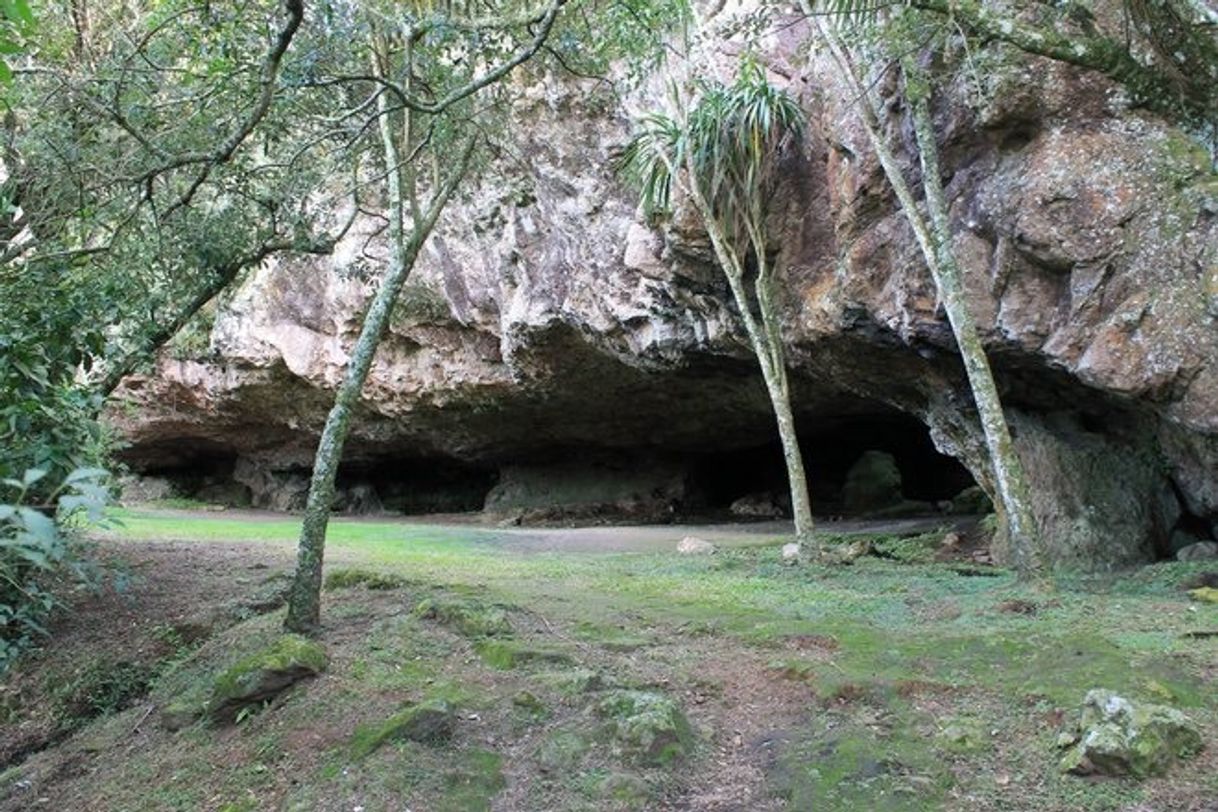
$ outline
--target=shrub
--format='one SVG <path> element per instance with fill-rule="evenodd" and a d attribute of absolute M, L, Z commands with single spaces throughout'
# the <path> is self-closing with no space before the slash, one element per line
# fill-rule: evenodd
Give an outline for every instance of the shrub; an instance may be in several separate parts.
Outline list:
<path fill-rule="evenodd" d="M 87 544 L 77 531 L 83 523 L 101 523 L 108 494 L 108 473 L 101 469 L 78 469 L 68 474 L 62 484 L 50 491 L 40 508 L 26 504 L 46 475 L 43 469 L 30 469 L 19 480 L 5 479 L 1 484 L 17 495 L 12 502 L 0 505 L 0 674 L 4 673 L 20 653 L 32 646 L 37 638 L 45 634 L 45 621 L 60 603 L 53 586 L 68 580 L 91 585 L 99 584 L 100 574 L 89 553 Z"/>

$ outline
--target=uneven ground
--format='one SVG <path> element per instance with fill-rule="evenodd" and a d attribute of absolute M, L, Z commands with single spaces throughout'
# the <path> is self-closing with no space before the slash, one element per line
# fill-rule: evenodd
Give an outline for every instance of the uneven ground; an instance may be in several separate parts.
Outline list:
<path fill-rule="evenodd" d="M 777 553 L 783 527 L 698 528 L 722 549 L 711 557 L 679 557 L 670 550 L 689 529 L 504 530 L 377 521 L 339 521 L 332 526 L 328 567 L 398 576 L 385 590 L 359 585 L 326 592 L 324 644 L 332 659 L 328 670 L 230 728 L 199 723 L 174 733 L 161 728 L 159 709 L 274 637 L 282 620 L 273 595 L 291 566 L 296 521 L 282 517 L 228 513 L 127 511 L 102 548 L 132 576 L 128 590 L 85 598 L 58 624 L 52 644 L 9 676 L 0 696 L 8 722 L 0 730 L 0 810 L 528 810 L 688 809 L 693 810 L 1218 810 L 1218 636 L 1218 606 L 1191 604 L 1179 586 L 1207 567 L 1167 563 L 1116 576 L 1064 579 L 1052 595 L 1021 588 L 1008 574 L 956 560 L 935 561 L 941 532 L 913 538 L 878 537 L 886 559 L 868 557 L 849 567 L 783 567 Z M 1179 707 L 1201 724 L 1211 747 L 1197 759 L 1151 781 L 1088 780 L 1058 775 L 1054 739 L 1087 690 L 1096 686 Z M 660 692 L 681 704 L 698 740 L 692 755 L 664 768 L 642 766 L 607 737 L 595 707 L 614 685 Z M 362 735 L 408 701 L 445 698 L 461 710 L 455 737 L 445 745 L 390 743 L 366 755 L 356 746 Z M 413 612 L 427 598 L 478 602 L 503 610 L 514 632 L 494 645 Z"/>

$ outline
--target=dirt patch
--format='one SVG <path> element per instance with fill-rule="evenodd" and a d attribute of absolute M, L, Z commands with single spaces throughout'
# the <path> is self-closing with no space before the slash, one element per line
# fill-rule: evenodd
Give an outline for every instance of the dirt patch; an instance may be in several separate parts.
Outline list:
<path fill-rule="evenodd" d="M 276 545 L 248 544 L 202 545 L 190 543 L 110 543 L 102 544 L 100 555 L 112 577 L 98 594 L 82 594 L 50 625 L 50 636 L 41 648 L 22 661 L 6 678 L 1 692 L 11 720 L 0 729 L 0 769 L 10 767 L 32 754 L 67 737 L 75 722 L 59 697 L 68 682 L 97 664 L 118 663 L 150 669 L 254 612 L 268 580 L 287 572 L 292 562 L 289 551 Z"/>

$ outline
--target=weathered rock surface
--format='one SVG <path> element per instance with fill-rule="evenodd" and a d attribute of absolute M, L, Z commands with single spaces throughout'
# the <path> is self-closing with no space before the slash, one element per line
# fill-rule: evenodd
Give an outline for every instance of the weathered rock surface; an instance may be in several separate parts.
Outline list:
<path fill-rule="evenodd" d="M 1218 543 L 1206 541 L 1191 544 L 1178 550 L 1176 554 L 1177 561 L 1198 561 L 1218 559 Z"/>
<path fill-rule="evenodd" d="M 323 648 L 317 644 L 297 635 L 284 635 L 272 645 L 239 661 L 215 679 L 206 710 L 213 719 L 220 723 L 232 722 L 242 710 L 273 699 L 295 683 L 324 671 L 328 664 L 328 658 Z"/>
<path fill-rule="evenodd" d="M 1036 514 L 1059 564 L 1112 567 L 1170 555 L 1169 538 L 1183 515 L 1208 528 L 1218 522 L 1218 182 L 1205 149 L 1181 130 L 1124 102 L 1124 95 L 1103 78 L 994 46 L 981 46 L 988 65 L 983 88 L 964 70 L 935 108 L 956 251 L 1037 498 Z M 707 260 L 705 237 L 684 209 L 656 230 L 636 219 L 634 195 L 614 177 L 610 158 L 628 135 L 625 116 L 590 93 L 591 85 L 565 94 L 527 93 L 519 104 L 521 161 L 496 165 L 465 201 L 450 208 L 422 258 L 374 365 L 349 448 L 349 461 L 454 459 L 505 471 L 492 503 L 526 502 L 544 467 L 578 504 L 615 505 L 647 515 L 667 508 L 671 466 L 699 470 L 698 455 L 759 447 L 774 441 L 773 419 L 723 284 Z M 891 194 L 831 60 L 805 50 L 806 28 L 787 20 L 765 44 L 774 77 L 799 98 L 810 118 L 806 149 L 790 160 L 774 224 L 797 422 L 806 433 L 837 427 L 818 444 L 843 442 L 858 419 L 900 413 L 923 422 L 940 450 L 961 460 L 989 494 L 993 479 L 951 334 L 911 233 Z M 360 220 L 330 259 L 279 259 L 256 270 L 217 315 L 208 361 L 160 360 L 154 375 L 128 378 L 111 418 L 131 445 L 126 458 L 142 471 L 194 466 L 203 457 L 235 459 L 256 506 L 295 507 L 333 388 L 340 377 L 385 250 L 371 218 Z M 578 471 L 610 451 L 638 458 L 628 486 L 585 500 Z M 884 109 L 894 143 L 911 144 L 903 109 L 895 101 Z"/>
<path fill-rule="evenodd" d="M 780 518 L 784 515 L 784 511 L 772 494 L 767 492 L 746 494 L 732 502 L 729 509 L 732 515 L 744 518 L 768 518 L 773 519 Z"/>
<path fill-rule="evenodd" d="M 430 744 L 437 744 L 449 740 L 455 731 L 457 720 L 456 710 L 447 702 L 439 698 L 416 703 L 412 703 L 379 724 L 362 725 L 354 732 L 351 742 L 351 756 L 356 759 L 365 758 L 385 744 L 396 741 L 412 741 Z"/>
<path fill-rule="evenodd" d="M 670 698 L 654 692 L 621 690 L 612 692 L 597 704 L 597 713 L 604 719 L 614 740 L 632 757 L 643 765 L 668 767 L 690 755 L 694 744 L 694 735 L 687 719 L 677 703 Z"/>
<path fill-rule="evenodd" d="M 706 555 L 715 553 L 716 549 L 713 544 L 703 539 L 692 536 L 687 536 L 679 542 L 676 549 L 678 553 L 686 555 Z"/>
<path fill-rule="evenodd" d="M 848 471 L 843 490 L 843 507 L 850 513 L 867 514 L 898 506 L 903 501 L 902 478 L 894 456 L 885 452 L 871 450 L 864 453 Z"/>
<path fill-rule="evenodd" d="M 1083 775 L 1096 774 L 1142 778 L 1165 773 L 1177 760 L 1190 758 L 1202 750 L 1203 742 L 1197 726 L 1178 710 L 1160 705 L 1136 703 L 1109 691 L 1096 689 L 1087 694 L 1076 730 L 1064 733 L 1060 743 L 1069 747 L 1060 764 L 1062 771 Z"/>

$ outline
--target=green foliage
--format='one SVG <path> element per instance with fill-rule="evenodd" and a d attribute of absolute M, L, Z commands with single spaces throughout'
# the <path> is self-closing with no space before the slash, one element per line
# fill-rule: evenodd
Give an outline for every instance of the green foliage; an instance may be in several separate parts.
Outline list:
<path fill-rule="evenodd" d="M 88 290 L 63 283 L 65 271 L 59 268 L 26 269 L 10 280 L 0 275 L 4 306 L 0 308 L 0 449 L 0 479 L 19 479 L 27 469 L 40 469 L 48 474 L 30 487 L 27 497 L 42 500 L 75 468 L 103 463 L 108 444 L 106 433 L 94 418 L 101 399 L 76 382 L 77 370 L 89 368 L 93 354 L 104 346 L 106 338 L 96 324 L 96 313 Z M 0 500 L 12 497 L 11 488 L 0 483 Z"/>
<path fill-rule="evenodd" d="M 29 505 L 27 499 L 46 476 L 45 470 L 30 469 L 18 480 L 8 479 L 0 483 L 17 495 L 10 503 L 0 505 L 0 675 L 4 672 L 22 652 L 34 645 L 37 638 L 46 634 L 45 622 L 52 612 L 61 605 L 61 597 L 55 588 L 64 586 L 66 581 L 95 586 L 101 575 L 89 556 L 88 545 L 66 528 L 81 521 L 99 522 L 108 496 L 108 472 L 98 469 L 80 469 L 72 472 L 47 496 L 47 504 L 57 505 L 58 522 L 45 512 Z"/>
<path fill-rule="evenodd" d="M 216 312 L 214 306 L 199 311 L 167 344 L 170 355 L 177 360 L 195 360 L 205 357 L 210 349 L 212 331 L 214 327 Z"/>
<path fill-rule="evenodd" d="M 27 0 L 3 0 L 0 4 L 0 82 L 9 83 L 13 79 L 12 69 L 6 58 L 23 52 L 28 46 L 30 39 L 36 31 L 36 21 Z"/>
<path fill-rule="evenodd" d="M 363 569 L 341 568 L 327 572 L 324 583 L 324 589 L 329 590 L 349 589 L 363 585 L 367 590 L 392 590 L 401 588 L 407 585 L 408 581 L 400 576 Z"/>
<path fill-rule="evenodd" d="M 154 668 L 134 662 L 100 659 L 89 662 L 69 679 L 51 688 L 49 694 L 61 724 L 69 728 L 76 727 L 91 719 L 123 710 L 147 692 L 155 672 Z"/>
<path fill-rule="evenodd" d="M 640 188 L 643 208 L 652 216 L 668 211 L 675 173 L 683 169 L 692 172 L 714 215 L 741 254 L 749 246 L 765 252 L 765 245 L 756 246 L 756 224 L 763 223 L 768 202 L 777 180 L 778 160 L 785 150 L 802 139 L 805 124 L 803 112 L 792 97 L 768 83 L 764 69 L 751 59 L 744 60 L 732 85 L 702 83 L 696 103 L 681 122 L 659 113 L 650 113 L 638 119 L 636 133 L 619 158 L 619 169 Z"/>

